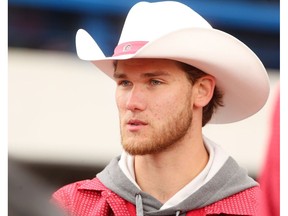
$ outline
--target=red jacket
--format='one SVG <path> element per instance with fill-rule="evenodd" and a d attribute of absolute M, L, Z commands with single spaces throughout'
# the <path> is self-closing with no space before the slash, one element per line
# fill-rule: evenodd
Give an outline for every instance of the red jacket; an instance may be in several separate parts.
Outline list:
<path fill-rule="evenodd" d="M 95 178 L 91 180 L 84 180 L 64 186 L 53 194 L 53 201 L 62 208 L 70 215 L 77 216 L 106 216 L 110 215 L 121 216 L 136 216 L 136 210 L 135 205 L 125 200 L 110 190 L 102 184 L 98 178 Z M 259 191 L 259 187 L 255 186 L 238 193 L 214 203 L 199 209 L 192 210 L 186 213 L 186 216 L 194 216 L 217 215 L 256 215 L 258 205 L 257 204 L 257 195 Z"/>

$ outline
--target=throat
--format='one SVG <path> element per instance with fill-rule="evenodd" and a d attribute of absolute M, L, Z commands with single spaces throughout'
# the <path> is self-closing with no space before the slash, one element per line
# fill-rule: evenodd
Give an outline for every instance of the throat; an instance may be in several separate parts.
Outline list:
<path fill-rule="evenodd" d="M 135 159 L 134 169 L 135 171 L 135 179 L 141 190 L 149 194 L 155 198 L 159 201 L 164 204 L 166 202 L 193 180 L 205 167 L 208 161 L 209 157 L 208 153 L 191 163 L 187 157 L 184 162 L 178 161 L 174 163 L 165 162 L 161 162 L 153 160 L 152 161 L 148 159 L 144 156 L 136 156 Z M 169 161 L 174 161 L 171 157 Z"/>

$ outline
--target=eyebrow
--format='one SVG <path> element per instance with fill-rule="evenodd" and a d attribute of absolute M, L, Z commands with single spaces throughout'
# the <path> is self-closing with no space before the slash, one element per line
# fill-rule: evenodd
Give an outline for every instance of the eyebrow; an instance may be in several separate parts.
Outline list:
<path fill-rule="evenodd" d="M 171 75 L 167 72 L 163 71 L 157 71 L 153 72 L 149 72 L 142 74 L 141 73 L 141 77 L 149 77 L 147 78 L 162 76 L 169 76 Z M 127 74 L 119 72 L 114 72 L 113 76 L 115 79 L 119 79 L 128 78 Z"/>
<path fill-rule="evenodd" d="M 127 78 L 127 75 L 124 73 L 115 72 L 114 71 L 113 76 L 115 79 Z"/>

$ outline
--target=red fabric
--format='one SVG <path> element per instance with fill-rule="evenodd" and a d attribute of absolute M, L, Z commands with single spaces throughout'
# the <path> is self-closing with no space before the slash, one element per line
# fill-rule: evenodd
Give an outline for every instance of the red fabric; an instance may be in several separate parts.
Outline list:
<path fill-rule="evenodd" d="M 260 198 L 261 202 L 261 206 L 259 215 L 264 216 L 280 216 L 280 95 L 279 88 L 276 96 L 274 108 L 271 120 L 271 124 L 270 129 L 271 129 L 266 157 L 258 181 L 259 181 L 262 193 Z"/>
<path fill-rule="evenodd" d="M 53 201 L 71 215 L 76 216 L 106 216 L 110 215 L 121 216 L 136 216 L 135 206 L 111 191 L 107 188 L 96 178 L 93 179 L 81 181 L 64 186 L 53 194 Z M 257 201 L 256 195 L 257 195 L 259 188 L 257 187 L 253 187 L 200 209 L 190 211 L 186 216 L 194 216 L 217 215 L 223 213 L 227 215 L 256 215 Z"/>

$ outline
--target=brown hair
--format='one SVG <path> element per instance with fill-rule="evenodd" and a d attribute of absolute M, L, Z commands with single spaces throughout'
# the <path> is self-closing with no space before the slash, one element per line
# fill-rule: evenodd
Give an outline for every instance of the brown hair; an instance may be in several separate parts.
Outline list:
<path fill-rule="evenodd" d="M 202 127 L 206 125 L 211 119 L 213 114 L 219 106 L 223 106 L 223 94 L 216 85 L 214 89 L 214 92 L 212 97 L 209 103 L 204 107 L 203 107 L 202 126 Z M 187 76 L 188 80 L 190 80 L 192 84 L 192 85 L 200 78 L 208 74 L 204 72 L 203 71 L 191 65 L 182 62 L 178 62 L 180 63 L 180 67 L 183 69 Z"/>

